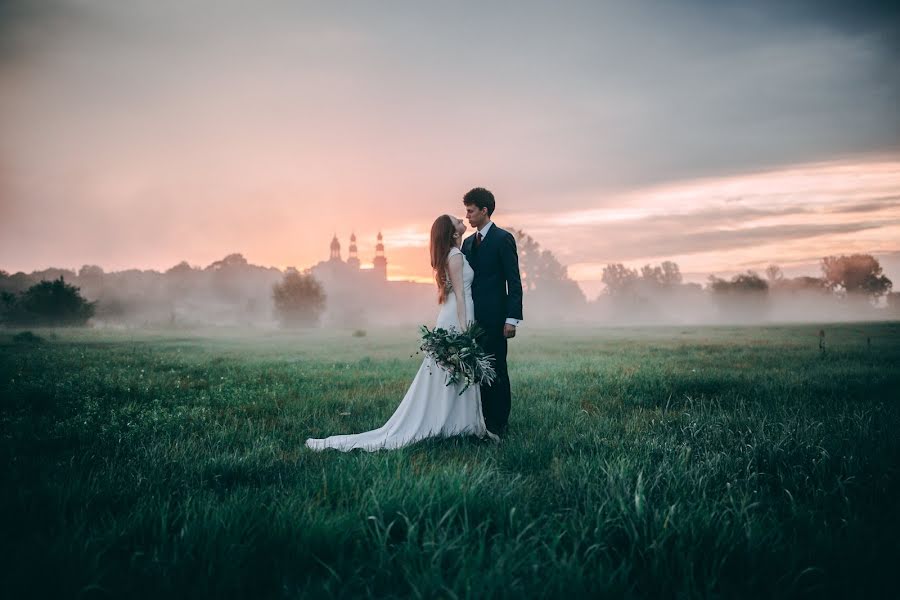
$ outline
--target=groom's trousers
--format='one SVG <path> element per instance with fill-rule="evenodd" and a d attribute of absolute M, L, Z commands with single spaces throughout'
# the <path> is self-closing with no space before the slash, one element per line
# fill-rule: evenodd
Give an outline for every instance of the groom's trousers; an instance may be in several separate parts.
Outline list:
<path fill-rule="evenodd" d="M 485 331 L 481 343 L 486 353 L 492 354 L 495 358 L 496 377 L 492 385 L 481 385 L 482 404 L 483 412 L 487 429 L 496 434 L 502 434 L 506 432 L 511 406 L 511 392 L 507 366 L 507 359 L 508 341 L 503 332 L 503 322 L 498 326 L 482 326 Z"/>

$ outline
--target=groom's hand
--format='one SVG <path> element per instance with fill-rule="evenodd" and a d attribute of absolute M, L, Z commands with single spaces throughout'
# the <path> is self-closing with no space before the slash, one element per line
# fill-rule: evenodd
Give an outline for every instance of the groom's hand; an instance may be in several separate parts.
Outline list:
<path fill-rule="evenodd" d="M 505 338 L 511 338 L 515 337 L 516 333 L 516 326 L 506 323 L 508 324 L 504 324 L 504 328 L 503 332 Z"/>

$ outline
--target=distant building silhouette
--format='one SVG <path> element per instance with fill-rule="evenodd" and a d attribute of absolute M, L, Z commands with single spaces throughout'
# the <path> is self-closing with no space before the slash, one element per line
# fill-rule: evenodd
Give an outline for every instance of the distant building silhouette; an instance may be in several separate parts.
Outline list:
<path fill-rule="evenodd" d="M 358 255 L 357 240 L 355 233 L 351 233 L 348 259 L 344 261 L 341 256 L 341 243 L 335 233 L 330 244 L 329 260 L 318 263 L 309 269 L 315 277 L 331 288 L 356 288 L 365 287 L 366 283 L 387 282 L 387 260 L 385 256 L 383 237 L 380 231 L 377 236 L 376 250 L 372 268 L 362 268 Z"/>
<path fill-rule="evenodd" d="M 357 251 L 356 238 L 355 233 L 352 233 L 350 240 L 349 255 L 347 263 L 350 267 L 358 269 L 360 268 L 360 262 L 357 255 Z"/>
<path fill-rule="evenodd" d="M 340 253 L 341 247 L 336 234 L 335 234 L 331 243 L 330 248 L 330 261 L 342 261 Z"/>
<path fill-rule="evenodd" d="M 387 260 L 384 255 L 383 237 L 380 231 L 377 236 L 376 255 L 373 261 L 374 270 L 381 275 L 382 279 L 386 280 L 387 276 Z"/>
<path fill-rule="evenodd" d="M 346 261 L 341 258 L 341 244 L 335 234 L 330 244 L 328 260 L 323 260 L 310 267 L 309 271 L 324 287 L 326 294 L 326 313 L 323 319 L 325 326 L 363 327 L 371 318 L 373 323 L 403 322 L 414 319 L 424 324 L 432 319 L 435 305 L 434 284 L 387 280 L 387 263 L 383 236 L 380 231 L 377 235 L 372 268 L 362 268 L 358 256 L 357 238 L 354 232 L 350 236 L 349 255 Z"/>

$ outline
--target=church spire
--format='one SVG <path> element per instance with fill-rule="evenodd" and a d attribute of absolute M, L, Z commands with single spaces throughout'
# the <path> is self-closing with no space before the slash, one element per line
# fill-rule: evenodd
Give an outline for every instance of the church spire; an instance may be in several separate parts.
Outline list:
<path fill-rule="evenodd" d="M 335 233 L 330 246 L 330 260 L 334 260 L 338 261 L 342 260 L 340 255 L 341 249 L 340 244 L 337 237 Z"/>
<path fill-rule="evenodd" d="M 383 237 L 380 231 L 377 236 L 376 253 L 373 263 L 374 269 L 380 276 L 380 278 L 386 280 L 387 276 L 387 261 L 384 252 Z"/>
<path fill-rule="evenodd" d="M 354 232 L 353 234 L 352 232 L 350 240 L 349 253 L 347 264 L 352 267 L 358 269 L 360 266 L 360 262 L 357 253 L 356 237 Z"/>

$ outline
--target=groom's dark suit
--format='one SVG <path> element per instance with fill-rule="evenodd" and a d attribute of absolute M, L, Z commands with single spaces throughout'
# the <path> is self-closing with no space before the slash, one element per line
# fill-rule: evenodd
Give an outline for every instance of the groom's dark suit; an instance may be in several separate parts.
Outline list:
<path fill-rule="evenodd" d="M 511 404 L 511 396 L 507 365 L 507 340 L 503 334 L 504 325 L 507 318 L 522 320 L 522 290 L 515 237 L 493 223 L 479 245 L 475 244 L 477 232 L 464 240 L 462 250 L 474 271 L 472 287 L 475 320 L 486 332 L 481 342 L 486 352 L 495 356 L 497 377 L 491 386 L 482 386 L 482 405 L 487 428 L 494 433 L 503 433 L 507 425 Z"/>

